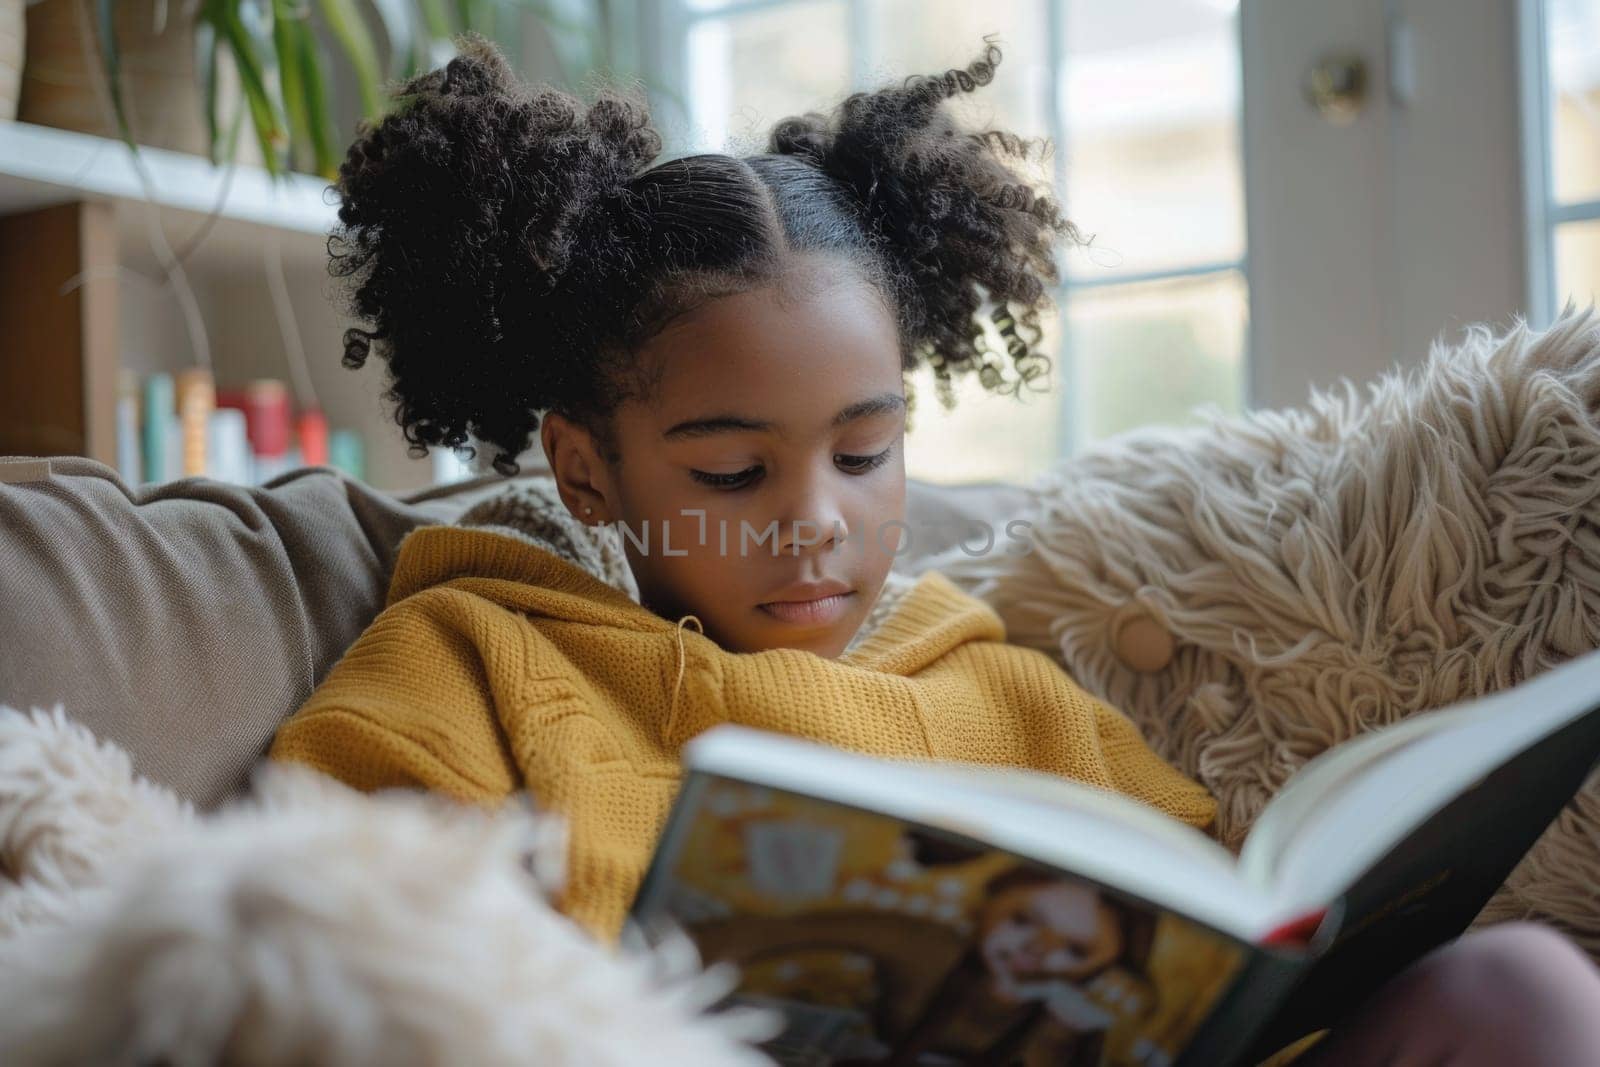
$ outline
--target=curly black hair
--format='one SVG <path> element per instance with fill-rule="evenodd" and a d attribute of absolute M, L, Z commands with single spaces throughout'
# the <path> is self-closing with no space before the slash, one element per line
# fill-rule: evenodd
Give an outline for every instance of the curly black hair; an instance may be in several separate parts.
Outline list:
<path fill-rule="evenodd" d="M 897 315 L 904 367 L 929 364 L 947 404 L 952 378 L 974 372 L 990 390 L 1017 389 L 1048 373 L 1038 322 L 1057 276 L 1053 250 L 1058 238 L 1078 236 L 1054 200 L 1031 187 L 1010 165 L 1034 145 L 1006 132 L 963 132 L 941 104 L 990 82 L 1001 54 L 991 41 L 969 66 L 847 97 L 830 115 L 808 114 L 776 123 L 765 154 L 741 158 L 706 153 L 653 164 L 663 145 L 642 102 L 605 92 L 587 107 L 558 89 L 522 85 L 492 43 L 468 37 L 456 59 L 401 86 L 393 113 L 362 130 L 339 170 L 340 225 L 329 239 L 330 271 L 352 283 L 352 309 L 369 327 L 345 332 L 344 363 L 360 368 L 375 348 L 390 370 L 387 397 L 413 451 L 466 446 L 470 438 L 496 447 L 495 468 L 512 474 L 544 411 L 558 411 L 604 434 L 608 415 L 639 383 L 630 356 L 670 319 L 715 296 L 744 291 L 774 280 L 794 253 L 825 252 L 848 258 Z"/>

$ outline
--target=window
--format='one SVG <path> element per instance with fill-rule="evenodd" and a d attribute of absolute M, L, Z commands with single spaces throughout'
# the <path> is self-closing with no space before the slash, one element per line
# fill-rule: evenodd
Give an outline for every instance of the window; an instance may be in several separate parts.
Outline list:
<path fill-rule="evenodd" d="M 1530 22 L 1524 46 L 1530 87 L 1531 114 L 1527 117 L 1528 146 L 1530 307 L 1535 319 L 1546 322 L 1569 300 L 1583 306 L 1600 298 L 1600 0 L 1526 0 Z"/>
<path fill-rule="evenodd" d="M 938 481 L 1030 478 L 1084 442 L 1147 423 L 1187 421 L 1198 405 L 1238 411 L 1245 399 L 1248 306 L 1240 136 L 1240 79 L 1236 0 L 1016 0 L 992 5 L 959 0 L 678 0 L 668 23 L 682 50 L 667 66 L 679 72 L 688 122 L 669 150 L 754 152 L 774 120 L 832 104 L 849 91 L 969 62 L 992 33 L 1006 54 L 997 82 L 956 105 L 966 121 L 1051 141 L 1055 148 L 1036 163 L 1035 176 L 1051 183 L 1089 243 L 1064 251 L 1057 312 L 1044 323 L 1054 368 L 1048 390 L 1014 397 L 985 394 L 973 381 L 963 382 L 954 411 L 940 408 L 926 373 L 913 376 L 916 404 L 906 452 L 911 475 Z"/>

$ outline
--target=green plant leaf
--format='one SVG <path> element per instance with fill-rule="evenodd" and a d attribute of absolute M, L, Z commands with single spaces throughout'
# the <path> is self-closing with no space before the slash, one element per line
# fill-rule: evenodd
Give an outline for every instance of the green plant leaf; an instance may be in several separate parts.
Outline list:
<path fill-rule="evenodd" d="M 416 29 L 416 10 L 410 0 L 370 0 L 379 17 L 390 49 L 390 76 L 396 78 L 409 78 L 417 71 Z"/>
<path fill-rule="evenodd" d="M 253 46 L 253 51 L 259 62 L 262 82 L 266 90 L 266 101 L 271 107 L 280 134 L 276 159 L 292 169 L 293 142 L 283 94 L 283 71 L 273 34 L 274 21 L 271 5 L 275 0 L 235 0 L 231 5 L 235 18 Z"/>
<path fill-rule="evenodd" d="M 115 0 L 98 0 L 97 7 L 98 36 L 116 124 L 120 135 L 128 146 L 137 152 L 137 147 L 127 118 L 121 73 L 121 55 L 114 22 Z"/>
<path fill-rule="evenodd" d="M 217 76 L 218 44 L 215 30 L 210 22 L 202 18 L 197 20 L 194 28 L 195 64 L 203 116 L 206 124 L 210 160 L 215 166 L 221 163 Z"/>
<path fill-rule="evenodd" d="M 591 18 L 575 18 L 557 13 L 547 0 L 505 0 L 506 6 L 526 10 L 534 14 L 542 23 L 548 27 L 569 32 L 590 33 L 600 24 L 599 13 L 592 8 L 590 10 L 595 17 Z"/>
<path fill-rule="evenodd" d="M 368 26 L 352 0 L 320 0 L 319 6 L 332 32 L 343 48 L 352 68 L 362 100 L 363 112 L 368 119 L 376 120 L 384 109 L 381 74 L 375 45 Z"/>
<path fill-rule="evenodd" d="M 427 33 L 435 39 L 446 40 L 452 36 L 451 23 L 445 7 L 444 0 L 417 0 L 417 5 L 422 15 Z"/>
<path fill-rule="evenodd" d="M 511 8 L 531 12 L 546 31 L 558 67 L 556 74 L 563 86 L 574 91 L 582 89 L 586 80 L 597 73 L 611 79 L 619 78 L 639 83 L 642 87 L 682 107 L 682 97 L 671 88 L 645 76 L 634 63 L 620 61 L 625 57 L 615 54 L 605 0 L 594 0 L 581 4 L 556 4 L 548 0 L 501 0 Z"/>
<path fill-rule="evenodd" d="M 210 23 L 234 59 L 244 97 L 263 151 L 266 167 L 273 176 L 280 176 L 284 170 L 282 155 L 288 140 L 279 105 L 269 88 L 265 60 L 249 29 L 240 16 L 238 6 L 228 0 L 206 0 L 198 17 Z"/>
<path fill-rule="evenodd" d="M 300 42 L 306 28 L 306 10 L 294 0 L 272 0 L 272 31 L 278 66 L 282 97 L 290 138 L 290 165 L 297 168 L 306 166 L 311 154 L 311 129 L 302 65 L 300 61 Z"/>
<path fill-rule="evenodd" d="M 418 61 L 424 69 L 434 69 L 448 62 L 456 50 L 452 40 L 454 32 L 444 0 L 417 0 L 417 7 L 421 14 L 426 38 Z"/>
<path fill-rule="evenodd" d="M 273 34 L 283 98 L 291 135 L 291 156 L 296 166 L 331 179 L 337 167 L 334 147 L 333 122 L 326 85 L 326 74 L 307 6 L 300 0 L 273 0 Z"/>
<path fill-rule="evenodd" d="M 227 130 L 224 134 L 219 110 L 218 71 L 219 42 L 213 25 L 202 17 L 194 25 L 197 78 L 201 95 L 202 109 L 207 126 L 209 156 L 214 166 L 226 166 L 235 163 L 244 118 L 248 109 L 244 101 L 240 100 L 227 121 Z"/>
<path fill-rule="evenodd" d="M 300 36 L 297 60 L 301 71 L 315 172 L 331 182 L 336 178 L 340 156 L 323 58 L 318 42 L 310 26 L 306 23 Z"/>

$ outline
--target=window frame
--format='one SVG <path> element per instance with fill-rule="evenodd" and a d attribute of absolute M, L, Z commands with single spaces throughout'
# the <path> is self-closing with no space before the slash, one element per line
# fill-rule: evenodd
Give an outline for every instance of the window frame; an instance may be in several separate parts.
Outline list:
<path fill-rule="evenodd" d="M 1242 411 L 1250 406 L 1255 389 L 1255 350 L 1249 246 L 1248 201 L 1244 109 L 1244 46 L 1242 5 L 1233 12 L 1233 33 L 1238 50 L 1240 83 L 1235 119 L 1239 133 L 1237 144 L 1241 181 L 1240 195 L 1245 201 L 1243 242 L 1239 257 L 1184 264 L 1114 277 L 1072 280 L 1066 270 L 1052 293 L 1064 325 L 1052 362 L 1059 399 L 1056 459 L 1072 455 L 1083 446 L 1078 364 L 1065 321 L 1076 295 L 1164 282 L 1236 274 L 1245 292 L 1245 319 L 1237 402 Z M 807 0 L 732 0 L 715 7 L 693 8 L 688 0 L 642 1 L 643 12 L 654 16 L 645 38 L 658 44 L 653 54 L 643 58 L 654 77 L 680 94 L 680 100 L 657 99 L 658 110 L 677 118 L 668 130 L 669 144 L 675 135 L 682 144 L 694 120 L 686 72 L 690 32 L 698 24 L 796 5 Z M 1053 189 L 1068 216 L 1066 169 L 1069 139 L 1064 108 L 1067 32 L 1064 0 L 1031 0 L 1044 7 L 1049 79 L 1044 111 L 1050 129 L 1046 132 L 1056 149 L 1052 154 Z M 867 88 L 871 53 L 871 20 L 867 18 L 867 0 L 834 0 L 845 7 L 849 31 L 851 91 Z"/>
<path fill-rule="evenodd" d="M 1600 220 L 1600 198 L 1573 202 L 1560 202 L 1555 195 L 1552 163 L 1553 145 L 1552 113 L 1553 97 L 1547 45 L 1547 0 L 1518 0 L 1517 27 L 1520 79 L 1525 230 L 1526 306 L 1530 323 L 1537 328 L 1548 328 L 1558 313 L 1554 253 L 1557 232 L 1562 226 Z"/>

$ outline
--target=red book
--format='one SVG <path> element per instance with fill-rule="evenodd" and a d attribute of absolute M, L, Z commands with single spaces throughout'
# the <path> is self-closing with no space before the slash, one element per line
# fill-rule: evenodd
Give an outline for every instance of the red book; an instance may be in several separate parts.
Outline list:
<path fill-rule="evenodd" d="M 244 411 L 251 450 L 257 457 L 277 458 L 288 454 L 291 442 L 291 403 L 287 385 L 277 380 L 261 379 L 249 382 L 245 387 L 220 391 L 218 395 L 218 406 L 236 408 Z"/>
<path fill-rule="evenodd" d="M 302 465 L 326 465 L 329 461 L 328 438 L 328 426 L 322 411 L 313 408 L 300 413 L 297 422 L 298 436 Z"/>

